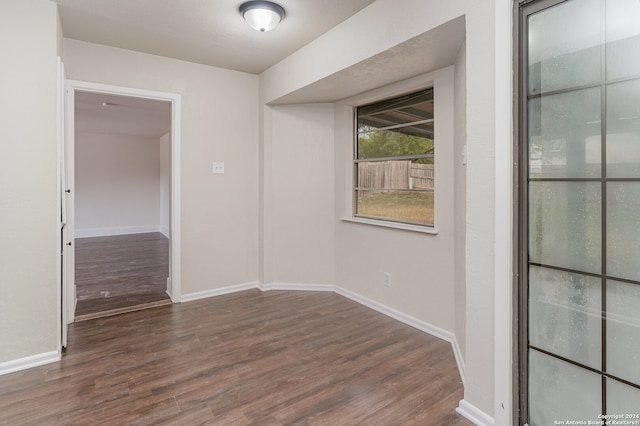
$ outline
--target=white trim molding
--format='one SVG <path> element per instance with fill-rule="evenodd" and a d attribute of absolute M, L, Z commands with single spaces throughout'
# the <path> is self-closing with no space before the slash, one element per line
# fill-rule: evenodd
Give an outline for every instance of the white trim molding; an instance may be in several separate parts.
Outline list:
<path fill-rule="evenodd" d="M 341 217 L 340 220 L 345 222 L 349 222 L 382 227 L 397 229 L 428 234 L 436 235 L 440 232 L 436 228 L 427 226 L 410 224 L 408 223 L 397 222 L 380 220 L 357 217 Z"/>
<path fill-rule="evenodd" d="M 63 166 L 64 144 L 64 104 L 65 98 L 64 85 L 64 65 L 60 56 L 57 56 L 57 102 L 57 113 L 56 117 L 57 127 L 56 172 L 56 215 L 58 219 L 58 232 L 56 232 L 56 245 L 54 251 L 56 258 L 56 284 L 57 300 L 62 301 L 66 294 L 63 290 L 63 275 L 64 248 L 62 236 L 66 220 L 66 210 L 63 204 L 63 185 L 65 180 L 62 176 L 65 170 Z M 62 303 L 56 303 L 56 318 L 61 319 L 56 322 L 57 346 L 58 355 L 62 353 L 62 348 L 66 346 L 67 327 L 66 320 L 66 312 L 63 308 Z"/>
<path fill-rule="evenodd" d="M 473 405 L 469 403 L 464 399 L 460 401 L 458 408 L 456 408 L 456 412 L 472 422 L 478 426 L 494 426 L 494 419 Z"/>
<path fill-rule="evenodd" d="M 509 425 L 513 422 L 514 405 L 518 404 L 513 399 L 513 378 L 516 377 L 513 360 L 513 340 L 514 336 L 513 323 L 513 231 L 514 227 L 513 220 L 514 215 L 513 158 L 513 63 L 513 4 L 511 0 L 500 0 L 495 2 L 495 179 L 495 212 L 494 269 L 495 273 L 494 296 L 494 411 L 495 423 L 499 425 Z"/>
<path fill-rule="evenodd" d="M 163 234 L 165 237 L 170 238 L 170 231 L 169 227 L 165 226 L 160 226 L 159 228 L 159 232 Z"/>
<path fill-rule="evenodd" d="M 248 290 L 253 289 L 259 289 L 261 284 L 257 282 L 252 282 L 234 285 L 198 292 L 186 294 L 182 295 L 181 302 L 189 302 L 212 297 Z"/>
<path fill-rule="evenodd" d="M 0 375 L 7 374 L 31 368 L 55 362 L 59 361 L 61 358 L 59 351 L 52 351 L 21 358 L 1 363 L 0 364 Z"/>
<path fill-rule="evenodd" d="M 312 284 L 290 283 L 279 283 L 275 282 L 275 283 L 260 284 L 258 288 L 262 291 L 280 290 L 303 291 L 328 292 L 335 292 L 335 286 L 331 284 Z"/>
<path fill-rule="evenodd" d="M 102 228 L 75 229 L 75 238 L 83 238 L 96 237 L 109 236 L 124 235 L 145 233 L 160 232 L 168 237 L 168 233 L 164 233 L 160 225 L 148 225 L 144 226 L 114 227 Z"/>
<path fill-rule="evenodd" d="M 459 372 L 463 386 L 464 386 L 465 382 L 465 363 L 463 355 L 461 349 L 455 336 L 452 332 L 452 340 L 450 341 Z"/>

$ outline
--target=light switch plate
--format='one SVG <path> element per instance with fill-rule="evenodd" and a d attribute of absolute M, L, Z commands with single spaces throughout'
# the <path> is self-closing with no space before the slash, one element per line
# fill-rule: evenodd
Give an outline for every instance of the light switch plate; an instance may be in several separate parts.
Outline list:
<path fill-rule="evenodd" d="M 212 173 L 215 174 L 224 174 L 224 166 L 225 168 L 224 162 L 213 162 L 212 165 Z"/>

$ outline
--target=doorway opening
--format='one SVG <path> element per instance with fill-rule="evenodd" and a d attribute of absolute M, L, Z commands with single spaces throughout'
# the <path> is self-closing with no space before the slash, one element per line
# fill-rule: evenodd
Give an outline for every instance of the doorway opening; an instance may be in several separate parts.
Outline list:
<path fill-rule="evenodd" d="M 180 301 L 179 259 L 180 251 L 179 205 L 180 99 L 178 95 L 75 81 L 67 81 L 66 134 L 64 167 L 66 180 L 65 202 L 67 214 L 66 223 L 63 287 L 63 324 L 166 304 Z"/>
<path fill-rule="evenodd" d="M 77 91 L 75 95 L 74 155 L 75 159 L 75 279 L 77 303 L 75 317 L 77 321 L 171 303 L 168 294 L 170 226 L 169 222 L 171 102 L 126 96 Z"/>
<path fill-rule="evenodd" d="M 75 238 L 75 252 L 76 262 L 75 269 L 77 302 L 75 313 L 75 322 L 169 304 L 171 300 L 165 289 L 169 270 L 169 260 L 168 255 L 169 239 L 160 232 L 143 233 Z"/>

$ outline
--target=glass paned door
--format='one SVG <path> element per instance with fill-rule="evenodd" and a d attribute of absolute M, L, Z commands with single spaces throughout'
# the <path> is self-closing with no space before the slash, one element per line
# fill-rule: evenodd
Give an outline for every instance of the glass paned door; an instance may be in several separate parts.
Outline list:
<path fill-rule="evenodd" d="M 520 282 L 522 334 L 521 351 L 521 422 L 534 426 L 565 424 L 569 421 L 597 424 L 613 415 L 622 415 L 627 424 L 640 425 L 640 0 L 535 0 L 522 2 L 520 9 L 520 171 Z"/>

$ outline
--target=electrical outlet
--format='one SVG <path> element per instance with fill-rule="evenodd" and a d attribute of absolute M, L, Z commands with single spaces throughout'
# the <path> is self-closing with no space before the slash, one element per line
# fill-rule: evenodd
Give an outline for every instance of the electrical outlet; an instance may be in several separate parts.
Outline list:
<path fill-rule="evenodd" d="M 215 174 L 224 174 L 224 162 L 213 162 L 212 165 L 212 173 Z"/>
<path fill-rule="evenodd" d="M 387 272 L 385 272 L 384 275 L 384 286 L 387 287 L 391 287 L 391 274 Z"/>

